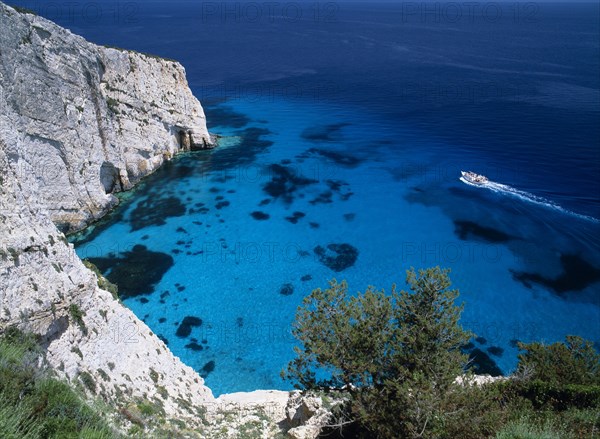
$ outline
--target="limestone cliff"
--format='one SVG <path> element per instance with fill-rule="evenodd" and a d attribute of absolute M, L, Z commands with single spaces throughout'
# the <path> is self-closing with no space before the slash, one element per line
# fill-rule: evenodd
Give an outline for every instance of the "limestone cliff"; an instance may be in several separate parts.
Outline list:
<path fill-rule="evenodd" d="M 203 109 L 188 87 L 184 69 L 179 63 L 133 52 L 97 46 L 43 18 L 18 12 L 0 3 L 0 110 L 2 117 L 0 136 L 5 137 L 8 130 L 12 132 L 10 160 L 24 186 L 36 189 L 36 200 L 49 211 L 50 219 L 63 231 L 75 231 L 102 215 L 117 202 L 112 192 L 129 188 L 141 178 L 153 171 L 182 148 L 210 146 Z"/>
<path fill-rule="evenodd" d="M 150 330 L 108 292 L 99 288 L 97 276 L 85 267 L 61 231 L 79 229 L 104 213 L 117 202 L 112 192 L 128 188 L 182 148 L 208 145 L 210 141 L 202 108 L 188 88 L 183 67 L 177 63 L 130 52 L 96 46 L 43 18 L 18 12 L 0 2 L 0 330 L 14 324 L 43 336 L 49 364 L 71 381 L 83 383 L 90 391 L 112 401 L 135 397 L 156 401 L 168 414 L 180 417 L 191 416 L 191 406 L 213 401 L 212 393 L 194 371 L 180 362 Z"/>

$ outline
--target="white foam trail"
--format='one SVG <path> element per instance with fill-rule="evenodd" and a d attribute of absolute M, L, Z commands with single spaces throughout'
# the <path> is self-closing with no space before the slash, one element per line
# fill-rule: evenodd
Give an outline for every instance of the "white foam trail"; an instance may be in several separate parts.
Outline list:
<path fill-rule="evenodd" d="M 518 198 L 524 201 L 539 205 L 559 211 L 565 214 L 571 215 L 579 218 L 597 223 L 600 223 L 600 221 L 593 217 L 570 211 L 551 201 L 539 196 L 523 191 L 517 189 L 510 186 L 490 181 L 485 184 L 475 184 L 470 182 L 462 176 L 458 178 L 464 183 L 468 185 L 480 188 L 484 188 L 492 190 L 494 192 L 510 195 Z"/>

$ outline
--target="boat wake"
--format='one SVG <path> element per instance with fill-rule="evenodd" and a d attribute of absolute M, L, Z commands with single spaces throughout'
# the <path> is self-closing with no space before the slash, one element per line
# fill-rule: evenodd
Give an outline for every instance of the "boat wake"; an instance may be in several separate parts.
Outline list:
<path fill-rule="evenodd" d="M 578 218 L 596 223 L 600 223 L 600 220 L 597 219 L 591 216 L 580 214 L 569 210 L 545 198 L 523 191 L 517 189 L 507 185 L 489 181 L 484 184 L 476 184 L 469 181 L 461 176 L 459 179 L 465 184 L 476 187 L 489 189 L 494 192 L 513 196 L 522 200 L 528 202 L 558 211 L 568 215 L 574 216 Z"/>

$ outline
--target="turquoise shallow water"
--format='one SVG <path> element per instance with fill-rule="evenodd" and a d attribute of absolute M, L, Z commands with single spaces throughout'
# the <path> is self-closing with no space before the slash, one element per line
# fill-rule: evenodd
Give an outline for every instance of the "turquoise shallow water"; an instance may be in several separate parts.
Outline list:
<path fill-rule="evenodd" d="M 329 278 L 346 279 L 352 291 L 363 290 L 370 284 L 389 290 L 393 282 L 403 285 L 406 268 L 439 265 L 452 268 L 452 278 L 465 304 L 463 324 L 481 337 L 473 346 L 486 354 L 489 364 L 508 374 L 516 364 L 515 340 L 560 340 L 567 334 L 579 334 L 600 341 L 600 305 L 598 301 L 599 222 L 582 218 L 536 198 L 528 192 L 513 193 L 524 184 L 521 173 L 501 170 L 482 155 L 466 154 L 463 147 L 428 138 L 427 134 L 370 113 L 363 108 L 320 102 L 247 96 L 206 106 L 211 130 L 227 136 L 240 136 L 241 143 L 228 139 L 220 149 L 182 155 L 147 179 L 103 222 L 76 246 L 79 256 L 99 260 L 109 278 L 117 260 L 137 245 L 171 256 L 173 263 L 146 294 L 125 298 L 123 302 L 164 339 L 175 354 L 202 374 L 215 394 L 264 388 L 290 389 L 291 385 L 279 379 L 279 372 L 293 356 L 291 326 L 296 308 L 312 288 L 325 287 Z M 314 249 L 332 244 L 349 244 L 359 251 L 355 263 L 338 272 L 322 263 Z M 496 182 L 509 186 L 492 190 L 468 186 L 458 180 L 462 168 L 482 170 Z M 202 319 L 186 337 L 175 334 L 187 315 Z M 153 256 L 144 262 L 145 271 L 153 272 Z M 491 347 L 501 347 L 501 356 L 486 350 Z M 267 214 L 256 220 L 252 212 Z M 277 190 L 265 191 L 275 181 Z M 151 206 L 143 212 L 139 205 Z"/>

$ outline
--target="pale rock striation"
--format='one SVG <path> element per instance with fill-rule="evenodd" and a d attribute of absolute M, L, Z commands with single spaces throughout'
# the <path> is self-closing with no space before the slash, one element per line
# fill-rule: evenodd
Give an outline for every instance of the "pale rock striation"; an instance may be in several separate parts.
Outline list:
<path fill-rule="evenodd" d="M 45 345 L 48 364 L 67 379 L 87 385 L 87 390 L 113 402 L 137 398 L 157 402 L 169 416 L 196 418 L 193 408 L 215 399 L 195 371 L 181 362 L 134 314 L 98 286 L 97 276 L 85 267 L 56 225 L 65 230 L 77 230 L 102 215 L 116 203 L 113 191 L 126 189 L 185 147 L 193 147 L 190 137 L 202 147 L 210 142 L 202 108 L 188 88 L 183 67 L 177 63 L 128 52 L 98 47 L 43 18 L 18 12 L 0 2 L 0 330 L 13 325 L 40 334 Z"/>
<path fill-rule="evenodd" d="M 105 214 L 118 201 L 112 192 L 128 189 L 182 149 L 211 147 L 211 139 L 207 130 L 203 109 L 188 87 L 184 69 L 179 63 L 134 52 L 97 46 L 43 18 L 18 12 L 0 3 L 0 110 L 4 120 L 0 128 L 0 136 L 5 137 L 8 129 L 16 137 L 9 146 L 17 153 L 10 155 L 12 165 L 18 170 L 21 183 L 36 190 L 36 200 L 47 209 L 51 219 L 63 231 L 77 230 Z"/>

